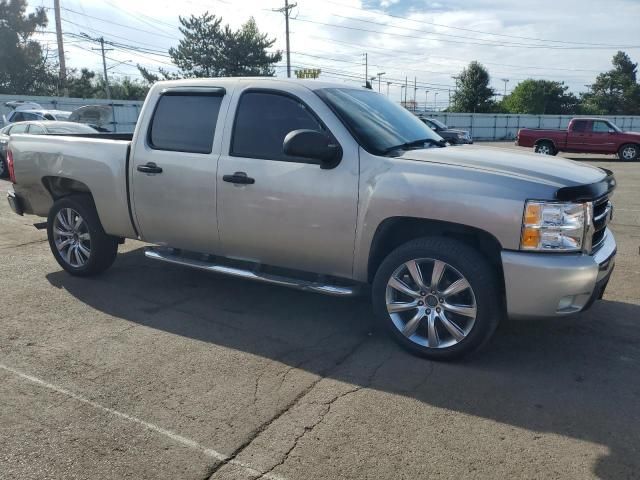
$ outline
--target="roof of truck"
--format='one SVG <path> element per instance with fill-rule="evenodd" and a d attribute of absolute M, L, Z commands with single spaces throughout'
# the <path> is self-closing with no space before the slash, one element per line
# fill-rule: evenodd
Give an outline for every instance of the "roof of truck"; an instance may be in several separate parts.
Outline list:
<path fill-rule="evenodd" d="M 209 78 L 189 79 L 164 81 L 158 82 L 158 85 L 166 87 L 191 86 L 212 87 L 218 86 L 223 87 L 227 84 L 233 84 L 241 81 L 262 82 L 276 82 L 286 84 L 302 85 L 312 90 L 327 88 L 354 88 L 359 89 L 363 87 L 335 82 L 328 82 L 316 79 L 294 79 L 274 77 L 220 77 L 216 78 Z"/>

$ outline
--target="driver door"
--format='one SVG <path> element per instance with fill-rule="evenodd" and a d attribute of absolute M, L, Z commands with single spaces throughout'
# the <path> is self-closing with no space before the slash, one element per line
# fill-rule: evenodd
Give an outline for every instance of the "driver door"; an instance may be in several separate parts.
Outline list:
<path fill-rule="evenodd" d="M 358 148 L 324 103 L 310 90 L 301 88 L 293 96 L 290 89 L 286 92 L 277 89 L 251 88 L 249 83 L 232 102 L 231 111 L 235 111 L 232 130 L 220 159 L 217 178 L 218 192 L 218 214 L 222 249 L 225 256 L 282 267 L 349 278 L 352 270 L 357 212 L 358 166 Z M 343 156 L 340 164 L 331 169 L 321 169 L 319 165 L 285 155 L 283 151 L 283 139 L 289 132 L 298 129 L 322 130 L 334 137 L 343 149 Z M 234 183 L 229 179 L 235 175 L 245 175 L 251 183 Z"/>

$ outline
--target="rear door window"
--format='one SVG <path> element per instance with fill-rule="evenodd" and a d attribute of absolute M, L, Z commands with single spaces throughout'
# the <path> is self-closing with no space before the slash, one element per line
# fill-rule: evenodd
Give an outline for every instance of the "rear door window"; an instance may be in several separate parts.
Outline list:
<path fill-rule="evenodd" d="M 213 139 L 223 94 L 195 93 L 180 93 L 163 94 L 159 99 L 149 128 L 148 137 L 149 146 L 154 149 L 160 150 L 208 154 L 212 152 Z"/>
<path fill-rule="evenodd" d="M 12 127 L 9 134 L 13 134 L 26 133 L 28 125 L 29 124 L 17 124 Z"/>
<path fill-rule="evenodd" d="M 578 121 L 574 121 L 573 126 L 573 128 L 572 128 L 574 132 L 585 132 L 587 127 L 587 121 L 581 120 L 576 120 Z"/>
<path fill-rule="evenodd" d="M 33 124 L 29 126 L 28 133 L 30 134 L 41 135 L 46 133 L 43 127 Z"/>

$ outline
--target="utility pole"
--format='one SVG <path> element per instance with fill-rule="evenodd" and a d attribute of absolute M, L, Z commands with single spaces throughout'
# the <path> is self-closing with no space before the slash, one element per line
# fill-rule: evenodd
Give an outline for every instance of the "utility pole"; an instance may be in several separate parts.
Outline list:
<path fill-rule="evenodd" d="M 388 81 L 386 82 L 387 86 L 387 90 L 386 94 L 388 98 L 389 95 L 389 89 L 391 84 L 392 83 Z"/>
<path fill-rule="evenodd" d="M 407 107 L 408 83 L 408 78 L 409 77 L 405 76 L 405 93 L 404 102 L 405 108 Z"/>
<path fill-rule="evenodd" d="M 277 12 L 284 13 L 285 17 L 286 41 L 286 47 L 287 69 L 287 77 L 290 78 L 291 76 L 290 47 L 290 40 L 289 21 L 290 15 L 290 11 L 298 5 L 296 3 L 289 5 L 288 0 L 285 0 L 285 4 L 283 8 L 272 10 Z"/>
<path fill-rule="evenodd" d="M 56 29 L 57 42 L 59 65 L 59 89 L 61 89 L 64 96 L 68 96 L 68 90 L 66 86 L 66 65 L 62 32 L 60 6 L 60 0 L 54 0 L 55 25 Z"/>
<path fill-rule="evenodd" d="M 381 76 L 385 75 L 386 72 L 380 72 L 376 74 L 378 78 L 378 88 L 379 94 L 381 91 Z"/>
<path fill-rule="evenodd" d="M 504 83 L 504 97 L 502 98 L 506 97 L 507 93 L 507 84 L 509 81 L 509 79 L 507 78 L 503 78 L 501 79 Z"/>
<path fill-rule="evenodd" d="M 436 92 L 438 91 L 434 92 L 434 111 L 438 112 L 437 107 L 437 98 L 438 92 Z"/>
<path fill-rule="evenodd" d="M 417 77 L 414 76 L 414 88 L 413 105 L 413 109 L 414 111 L 417 110 L 417 97 L 416 99 L 417 91 Z"/>
<path fill-rule="evenodd" d="M 107 98 L 107 99 L 111 100 L 111 95 L 107 71 L 106 62 L 104 43 L 104 38 L 100 36 L 99 41 L 101 46 L 100 50 L 101 50 L 103 65 L 103 71 L 104 75 L 105 87 Z"/>
<path fill-rule="evenodd" d="M 427 111 L 428 107 L 428 96 L 429 90 L 425 90 L 425 112 Z"/>
<path fill-rule="evenodd" d="M 365 64 L 365 88 L 366 88 L 368 80 L 368 55 L 369 54 L 365 53 L 362 55 L 364 56 Z"/>

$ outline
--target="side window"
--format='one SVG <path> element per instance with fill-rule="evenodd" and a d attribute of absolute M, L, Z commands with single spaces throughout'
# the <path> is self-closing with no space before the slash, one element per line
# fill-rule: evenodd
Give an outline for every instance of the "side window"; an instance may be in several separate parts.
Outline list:
<path fill-rule="evenodd" d="M 26 133 L 28 125 L 29 124 L 15 124 L 11 129 L 10 133 L 13 134 Z"/>
<path fill-rule="evenodd" d="M 294 130 L 303 129 L 308 129 L 320 131 L 324 130 L 321 124 L 305 105 L 293 98 L 282 94 L 262 92 L 247 92 L 242 95 L 236 113 L 231 150 L 231 155 L 243 157 L 288 161 L 295 160 L 283 153 L 283 142 L 287 134 Z"/>
<path fill-rule="evenodd" d="M 46 113 L 48 114 L 44 114 L 43 117 L 46 120 L 52 120 L 52 121 L 56 119 L 53 116 L 53 115 Z"/>
<path fill-rule="evenodd" d="M 573 124 L 573 131 L 576 132 L 586 132 L 587 122 L 583 120 L 575 120 Z"/>
<path fill-rule="evenodd" d="M 222 99 L 222 95 L 195 94 L 186 93 L 184 94 L 167 94 L 160 97 L 151 122 L 148 134 L 148 142 L 150 147 L 154 149 L 171 151 L 208 154 L 212 149 L 214 134 Z"/>
<path fill-rule="evenodd" d="M 46 134 L 44 128 L 40 126 L 35 124 L 31 124 L 29 127 L 28 132 L 30 134 L 41 135 Z"/>
<path fill-rule="evenodd" d="M 610 128 L 608 124 L 606 122 L 602 121 L 594 121 L 593 124 L 593 130 L 591 130 L 595 133 L 608 133 Z"/>
<path fill-rule="evenodd" d="M 38 120 L 42 118 L 38 115 L 33 113 L 26 112 L 22 112 L 23 118 L 25 121 Z"/>
<path fill-rule="evenodd" d="M 11 121 L 14 122 L 20 122 L 25 120 L 24 113 L 22 112 L 14 112 L 14 113 L 11 118 Z"/>

